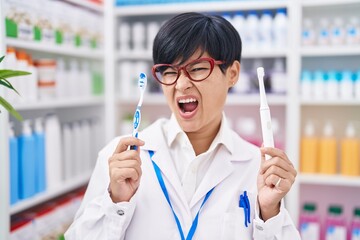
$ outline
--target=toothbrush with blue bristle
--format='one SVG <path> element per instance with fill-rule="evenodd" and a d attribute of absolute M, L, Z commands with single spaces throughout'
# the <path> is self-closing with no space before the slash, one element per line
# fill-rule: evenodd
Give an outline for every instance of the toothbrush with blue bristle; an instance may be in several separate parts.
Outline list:
<path fill-rule="evenodd" d="M 133 131 L 132 136 L 137 138 L 138 136 L 138 132 L 141 120 L 141 107 L 143 102 L 143 98 L 145 91 L 147 83 L 147 77 L 145 73 L 140 73 L 138 81 L 138 86 L 140 90 L 140 98 L 134 115 L 133 120 Z M 130 146 L 131 151 L 132 150 L 136 150 L 137 148 L 137 146 Z"/>

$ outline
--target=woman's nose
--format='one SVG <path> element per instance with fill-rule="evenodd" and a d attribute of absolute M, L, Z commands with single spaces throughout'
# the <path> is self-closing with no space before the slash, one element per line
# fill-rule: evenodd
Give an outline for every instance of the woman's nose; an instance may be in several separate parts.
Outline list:
<path fill-rule="evenodd" d="M 184 70 L 181 70 L 180 73 L 180 75 L 178 79 L 175 84 L 175 88 L 180 91 L 183 91 L 191 87 L 193 83 L 192 82 L 188 77 Z"/>

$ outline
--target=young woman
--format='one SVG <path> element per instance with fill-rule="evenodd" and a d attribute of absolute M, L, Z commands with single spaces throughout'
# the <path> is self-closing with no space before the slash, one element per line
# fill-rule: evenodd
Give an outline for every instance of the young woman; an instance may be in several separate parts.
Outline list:
<path fill-rule="evenodd" d="M 229 22 L 218 16 L 209 16 L 198 13 L 185 13 L 174 17 L 162 26 L 155 39 L 153 49 L 154 65 L 152 69 L 155 80 L 159 82 L 172 112 L 170 119 L 160 119 L 139 133 L 139 138 L 129 137 L 119 137 L 113 140 L 101 151 L 82 204 L 73 223 L 65 235 L 66 239 L 92 239 L 159 240 L 194 239 L 203 240 L 262 239 L 293 240 L 300 239 L 298 232 L 284 206 L 283 197 L 287 194 L 295 180 L 296 171 L 285 153 L 277 148 L 259 148 L 247 142 L 230 129 L 223 111 L 228 91 L 238 80 L 242 46 L 240 36 Z M 271 155 L 272 159 L 265 161 L 265 154 Z M 127 150 L 133 145 L 138 146 L 137 150 Z"/>

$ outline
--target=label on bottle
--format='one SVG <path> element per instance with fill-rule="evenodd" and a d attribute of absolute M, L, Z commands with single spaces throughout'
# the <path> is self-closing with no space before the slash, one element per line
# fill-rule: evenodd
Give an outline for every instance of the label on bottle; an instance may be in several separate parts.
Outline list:
<path fill-rule="evenodd" d="M 343 226 L 329 226 L 327 229 L 326 233 L 326 237 L 325 240 L 346 240 L 346 228 Z"/>
<path fill-rule="evenodd" d="M 301 239 L 312 240 L 318 240 L 320 235 L 320 227 L 318 223 L 310 222 L 305 223 L 301 224 L 301 230 L 300 228 L 301 234 Z"/>
<path fill-rule="evenodd" d="M 360 240 L 360 228 L 354 228 L 353 230 L 352 228 L 351 236 L 351 240 Z"/>

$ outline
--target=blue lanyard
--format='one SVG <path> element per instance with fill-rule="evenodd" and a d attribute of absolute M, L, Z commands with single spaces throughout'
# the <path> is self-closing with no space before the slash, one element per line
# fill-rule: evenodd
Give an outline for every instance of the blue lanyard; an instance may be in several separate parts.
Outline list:
<path fill-rule="evenodd" d="M 154 152 L 149 150 L 149 154 L 157 177 L 162 190 L 167 201 L 171 209 L 175 219 L 181 238 L 181 240 L 185 240 L 184 234 L 179 220 L 172 206 L 169 195 L 162 176 L 160 168 L 158 166 L 152 159 Z M 186 238 L 186 240 L 191 240 L 193 237 L 197 227 L 199 214 L 203 206 L 213 191 L 215 187 L 214 187 L 210 190 L 209 190 L 204 199 L 196 215 L 188 234 Z"/>

